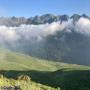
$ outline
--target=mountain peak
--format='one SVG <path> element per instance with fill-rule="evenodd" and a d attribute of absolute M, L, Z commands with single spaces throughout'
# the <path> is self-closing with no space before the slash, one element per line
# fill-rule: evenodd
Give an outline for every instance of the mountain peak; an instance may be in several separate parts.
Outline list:
<path fill-rule="evenodd" d="M 62 15 L 57 15 L 57 16 L 53 14 L 47 13 L 49 14 L 46 14 L 39 16 L 38 15 L 34 17 L 27 18 L 23 17 L 14 17 L 16 16 L 5 18 L 7 17 L 0 17 L 0 25 L 13 26 L 17 26 L 23 24 L 41 24 L 50 23 L 54 22 L 61 21 L 61 23 L 64 21 L 68 21 L 69 18 L 70 20 L 70 18 L 74 20 L 75 21 L 79 20 L 81 17 L 88 18 L 86 19 L 90 19 L 90 17 L 85 14 L 80 15 L 78 14 L 74 14 L 70 17 L 67 15 L 66 14 Z"/>

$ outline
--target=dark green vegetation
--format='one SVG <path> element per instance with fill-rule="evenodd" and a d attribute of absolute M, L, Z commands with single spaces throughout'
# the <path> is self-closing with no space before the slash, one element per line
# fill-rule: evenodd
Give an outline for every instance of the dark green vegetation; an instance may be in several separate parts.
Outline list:
<path fill-rule="evenodd" d="M 17 80 L 13 79 L 8 78 L 10 79 L 3 77 L 1 74 L 0 79 L 0 88 L 2 87 L 2 89 L 1 88 L 0 90 L 56 90 L 60 90 L 60 88 L 53 88 L 49 86 L 43 85 L 42 84 L 31 81 L 30 77 L 26 75 L 23 75 L 19 76 Z"/>
<path fill-rule="evenodd" d="M 9 79 L 16 79 L 20 76 L 22 75 L 26 75 L 30 77 L 33 82 L 40 83 L 47 86 L 54 87 L 52 88 L 60 87 L 60 90 L 90 90 L 90 67 L 86 66 L 72 64 L 68 64 L 57 62 L 50 61 L 40 60 L 36 58 L 21 54 L 17 53 L 15 53 L 7 51 L 4 51 L 0 52 L 0 74 L 5 75 L 3 76 Z M 57 89 L 52 89 L 48 88 L 50 89 L 39 89 L 42 90 L 55 90 Z"/>

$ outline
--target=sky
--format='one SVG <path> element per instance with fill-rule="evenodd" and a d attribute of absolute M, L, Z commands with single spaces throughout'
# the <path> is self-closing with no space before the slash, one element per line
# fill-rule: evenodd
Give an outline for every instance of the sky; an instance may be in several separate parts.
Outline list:
<path fill-rule="evenodd" d="M 90 16 L 90 0 L 0 0 L 0 16 L 7 16 L 5 17 L 13 16 L 24 17 L 22 16 L 27 17 L 29 17 L 39 15 L 50 13 L 57 15 L 61 15 L 66 14 L 70 15 L 75 14 L 86 14 Z"/>

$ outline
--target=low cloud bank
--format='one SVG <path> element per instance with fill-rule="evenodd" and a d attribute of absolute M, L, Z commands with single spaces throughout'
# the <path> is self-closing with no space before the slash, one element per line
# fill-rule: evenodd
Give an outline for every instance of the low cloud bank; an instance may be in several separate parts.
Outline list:
<path fill-rule="evenodd" d="M 8 49 L 13 50 L 19 51 L 30 54 L 31 55 L 42 58 L 49 59 L 55 59 L 57 60 L 66 59 L 68 60 L 64 62 L 76 63 L 80 64 L 84 64 L 85 62 L 84 60 L 86 58 L 86 66 L 88 63 L 88 61 L 90 66 L 90 50 L 89 52 L 90 48 L 90 20 L 85 18 L 82 18 L 82 16 L 79 20 L 74 22 L 72 19 L 70 19 L 67 21 L 61 23 L 59 22 L 54 22 L 50 24 L 31 25 L 21 25 L 18 27 L 14 27 L 0 26 L 0 45 L 3 46 Z M 85 53 L 82 53 L 83 49 Z M 74 59 L 78 59 L 74 61 L 73 61 Z M 86 57 L 84 58 L 83 60 L 83 57 Z M 70 59 L 71 61 L 71 62 L 69 61 Z M 83 55 L 85 56 L 82 56 Z"/>
<path fill-rule="evenodd" d="M 72 32 L 71 28 L 72 29 L 73 27 L 75 31 L 83 34 L 88 35 L 90 34 L 90 20 L 85 18 L 80 18 L 73 26 L 73 20 L 70 20 L 66 22 L 61 23 L 59 22 L 54 22 L 50 24 L 33 25 L 21 25 L 18 27 L 14 27 L 0 26 L 0 42 L 12 42 L 17 41 L 21 39 L 32 40 L 30 39 L 34 38 L 38 40 L 40 39 L 41 40 L 48 36 L 49 35 L 53 35 L 57 33 L 57 31 L 61 31 L 66 30 L 66 32 Z"/>

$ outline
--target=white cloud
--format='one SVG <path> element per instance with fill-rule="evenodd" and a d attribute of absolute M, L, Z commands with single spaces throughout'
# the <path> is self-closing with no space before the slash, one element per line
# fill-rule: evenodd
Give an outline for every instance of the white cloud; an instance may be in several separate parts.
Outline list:
<path fill-rule="evenodd" d="M 18 27 L 14 27 L 0 26 L 0 43 L 5 42 L 10 42 L 8 43 L 17 42 L 21 39 L 24 40 L 33 41 L 35 40 L 40 41 L 42 40 L 49 35 L 57 34 L 55 33 L 58 31 L 63 31 L 64 29 L 68 32 L 72 32 L 71 30 L 72 26 L 76 32 L 79 32 L 85 34 L 89 34 L 90 36 L 90 20 L 89 20 L 85 18 L 80 18 L 76 23 L 75 27 L 74 25 L 73 27 L 73 20 L 71 20 L 71 19 L 66 22 L 63 22 L 61 25 L 60 22 L 54 22 L 50 24 L 33 25 L 21 25 Z"/>
<path fill-rule="evenodd" d="M 77 21 L 75 30 L 83 34 L 85 34 L 90 35 L 90 20 L 85 18 L 80 18 L 78 22 Z"/>

